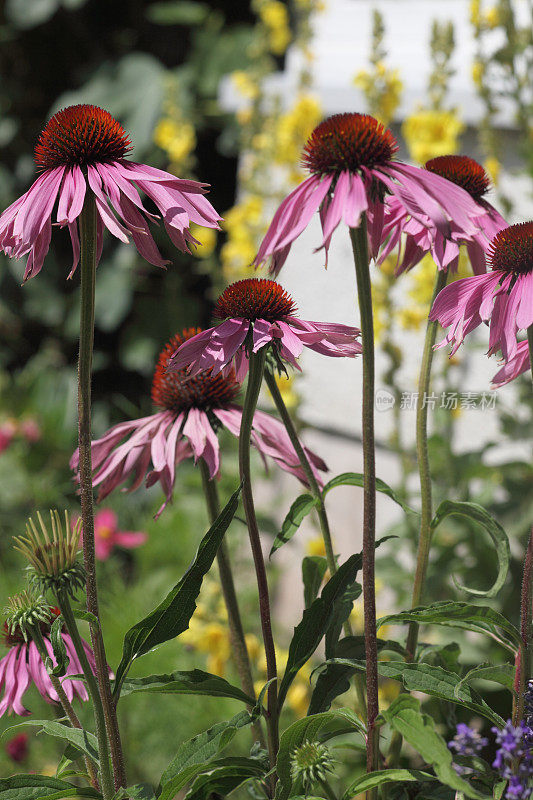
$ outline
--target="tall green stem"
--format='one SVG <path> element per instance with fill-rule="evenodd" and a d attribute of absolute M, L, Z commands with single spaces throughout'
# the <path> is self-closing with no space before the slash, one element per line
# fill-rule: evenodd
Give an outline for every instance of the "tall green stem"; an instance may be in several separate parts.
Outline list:
<path fill-rule="evenodd" d="M 255 699 L 255 691 L 250 662 L 235 586 L 228 547 L 223 539 L 218 551 L 217 557 L 221 586 L 227 612 L 232 652 L 235 662 L 243 691 L 251 698 Z M 220 512 L 220 505 L 216 483 L 210 478 L 208 467 L 204 459 L 200 459 L 199 463 L 209 519 L 212 525 Z M 264 745 L 260 722 L 253 725 L 255 738 Z"/>
<path fill-rule="evenodd" d="M 416 421 L 416 444 L 421 496 L 421 508 L 420 529 L 416 567 L 412 597 L 412 608 L 418 606 L 422 599 L 426 577 L 432 536 L 431 523 L 433 514 L 431 477 L 428 448 L 428 435 L 427 430 L 428 406 L 426 399 L 429 394 L 434 347 L 438 322 L 428 321 L 426 331 L 420 372 L 419 376 Z M 408 632 L 406 648 L 407 660 L 415 660 L 419 627 L 416 623 L 410 623 Z M 436 297 L 446 284 L 448 271 L 438 269 L 430 308 Z"/>
<path fill-rule="evenodd" d="M 268 387 L 294 449 L 297 455 L 307 480 L 311 493 L 317 501 L 317 513 L 325 548 L 327 564 L 331 575 L 335 574 L 338 569 L 334 552 L 332 538 L 323 494 L 317 481 L 304 448 L 300 440 L 292 419 L 281 394 L 274 376 L 267 368 L 264 375 Z M 355 684 L 358 700 L 358 705 L 366 721 L 366 700 L 363 683 L 361 676 L 355 675 Z M 352 631 L 349 621 L 345 621 L 344 628 L 346 636 L 351 635 Z"/>
<path fill-rule="evenodd" d="M 533 324 L 527 330 L 528 345 L 530 365 L 533 380 Z"/>
<path fill-rule="evenodd" d="M 532 661 L 531 654 L 533 636 L 532 615 L 532 608 L 533 596 L 532 592 L 533 572 L 533 528 L 530 535 L 524 563 L 523 577 L 521 593 L 520 633 L 521 643 L 519 654 L 519 665 L 517 679 L 517 698 L 513 722 L 516 727 L 523 718 L 524 712 L 525 691 L 528 683 L 531 678 Z"/>
<path fill-rule="evenodd" d="M 263 375 L 267 348 L 263 347 L 258 353 L 250 353 L 249 371 L 247 387 L 242 416 L 239 441 L 239 466 L 242 485 L 242 498 L 254 562 L 259 596 L 260 615 L 267 667 L 267 681 L 271 682 L 267 691 L 267 725 L 268 747 L 271 767 L 275 768 L 279 742 L 278 724 L 277 671 L 275 649 L 272 631 L 269 592 L 265 566 L 253 498 L 250 465 L 250 447 L 252 427 Z M 272 792 L 275 784 L 275 776 L 271 780 Z"/>
<path fill-rule="evenodd" d="M 362 424 L 364 479 L 363 489 L 364 497 L 363 530 L 363 566 L 364 631 L 365 645 L 367 698 L 367 773 L 379 769 L 379 739 L 375 724 L 379 712 L 378 689 L 375 578 L 375 542 L 376 496 L 374 418 L 375 376 L 373 315 L 366 219 L 363 214 L 360 226 L 350 231 L 355 267 L 360 318 L 363 355 L 362 400 Z M 367 795 L 371 798 L 376 795 L 372 789 Z"/>
<path fill-rule="evenodd" d="M 79 468 L 84 565 L 86 572 L 87 611 L 99 619 L 95 560 L 91 446 L 91 386 L 94 331 L 96 256 L 97 244 L 97 217 L 95 197 L 88 188 L 80 218 L 81 306 L 80 313 L 80 340 L 78 374 L 78 422 Z M 97 680 L 111 752 L 115 790 L 126 786 L 125 769 L 115 704 L 112 697 L 103 638 L 100 625 L 91 623 L 90 628 L 95 659 Z"/>
<path fill-rule="evenodd" d="M 63 688 L 62 684 L 59 678 L 50 673 L 47 673 L 51 683 L 58 697 L 62 708 L 73 728 L 82 729 L 81 723 Z M 49 657 L 40 628 L 36 626 L 30 628 L 31 637 L 36 646 L 44 665 Z M 102 790 L 103 796 L 107 798 L 112 797 L 113 791 L 111 776 L 108 765 L 107 774 L 102 775 Z M 86 756 L 84 756 L 85 765 L 93 788 L 98 789 L 98 783 L 96 771 L 94 763 Z"/>

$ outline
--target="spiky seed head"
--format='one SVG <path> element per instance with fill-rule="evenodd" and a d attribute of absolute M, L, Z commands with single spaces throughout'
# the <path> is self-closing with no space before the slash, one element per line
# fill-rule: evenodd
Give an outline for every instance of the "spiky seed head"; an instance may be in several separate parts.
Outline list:
<path fill-rule="evenodd" d="M 50 605 L 46 601 L 35 589 L 31 588 L 9 598 L 7 605 L 4 609 L 5 620 L 4 631 L 4 639 L 8 645 L 24 640 L 26 643 L 30 637 L 30 629 L 36 627 L 41 628 L 42 625 L 48 625 L 53 615 Z"/>
<path fill-rule="evenodd" d="M 328 773 L 332 773 L 334 769 L 334 761 L 327 746 L 319 742 L 305 741 L 301 746 L 294 748 L 291 757 L 291 774 L 293 781 L 301 780 L 303 788 L 306 794 L 309 793 L 315 783 L 326 779 Z"/>
<path fill-rule="evenodd" d="M 63 517 L 55 508 L 50 513 L 50 528 L 46 526 L 40 513 L 37 512 L 38 527 L 33 519 L 29 517 L 26 527 L 26 536 L 16 537 L 14 547 L 25 556 L 29 563 L 30 582 L 42 591 L 50 589 L 56 592 L 66 590 L 72 597 L 85 584 L 85 571 L 77 559 L 78 554 L 82 519 L 78 519 L 73 527 L 70 523 L 68 513 L 65 509 Z"/>

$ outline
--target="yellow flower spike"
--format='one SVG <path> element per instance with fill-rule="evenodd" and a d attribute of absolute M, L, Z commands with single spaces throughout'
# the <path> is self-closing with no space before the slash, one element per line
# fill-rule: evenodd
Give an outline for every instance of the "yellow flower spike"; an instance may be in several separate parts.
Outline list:
<path fill-rule="evenodd" d="M 473 61 L 471 73 L 474 84 L 479 88 L 482 86 L 482 82 L 485 74 L 485 66 L 483 62 L 477 61 Z"/>
<path fill-rule="evenodd" d="M 287 113 L 280 115 L 275 130 L 276 146 L 274 152 L 275 162 L 289 167 L 299 163 L 302 147 L 316 126 L 323 119 L 323 109 L 317 97 L 310 93 L 302 93 L 297 98 L 295 104 Z M 303 173 L 298 171 L 298 181 Z"/>
<path fill-rule="evenodd" d="M 402 133 L 406 141 L 410 154 L 415 161 L 423 163 L 432 158 L 442 155 L 453 154 L 458 150 L 458 138 L 464 129 L 464 125 L 454 112 L 426 109 L 422 109 L 407 117 L 402 126 Z"/>
<path fill-rule="evenodd" d="M 291 33 L 289 25 L 289 18 L 287 6 L 278 0 L 267 0 L 261 4 L 258 11 L 261 20 L 267 29 L 269 48 L 274 55 L 282 55 L 287 48 L 291 40 Z"/>
<path fill-rule="evenodd" d="M 492 6 L 485 11 L 482 19 L 483 23 L 487 28 L 492 29 L 498 27 L 501 23 L 501 16 L 499 10 L 497 6 Z"/>
<path fill-rule="evenodd" d="M 206 664 L 208 673 L 209 672 L 224 678 L 226 671 L 226 667 L 228 659 L 218 654 L 212 654 L 208 656 Z"/>
<path fill-rule="evenodd" d="M 306 715 L 309 704 L 310 696 L 309 687 L 302 683 L 294 682 L 289 689 L 287 693 L 286 700 L 288 707 L 299 717 L 303 717 Z"/>
<path fill-rule="evenodd" d="M 257 636 L 253 633 L 245 634 L 245 641 L 249 656 L 252 662 L 255 662 L 259 657 L 261 653 L 261 645 Z"/>
<path fill-rule="evenodd" d="M 501 170 L 501 162 L 495 157 L 491 156 L 486 159 L 484 164 L 484 168 L 489 174 L 495 186 L 498 184 L 499 177 Z"/>
<path fill-rule="evenodd" d="M 479 27 L 481 23 L 481 0 L 471 0 L 470 5 L 470 20 L 471 24 L 475 27 Z"/>
<path fill-rule="evenodd" d="M 259 96 L 260 92 L 260 87 L 256 80 L 247 72 L 243 70 L 237 70 L 231 73 L 231 80 L 237 92 L 247 99 L 255 100 Z"/>
<path fill-rule="evenodd" d="M 214 229 L 202 227 L 194 223 L 191 223 L 190 228 L 191 235 L 200 242 L 197 246 L 191 245 L 191 250 L 194 256 L 201 259 L 209 258 L 213 253 L 215 249 L 217 240 L 217 234 Z"/>

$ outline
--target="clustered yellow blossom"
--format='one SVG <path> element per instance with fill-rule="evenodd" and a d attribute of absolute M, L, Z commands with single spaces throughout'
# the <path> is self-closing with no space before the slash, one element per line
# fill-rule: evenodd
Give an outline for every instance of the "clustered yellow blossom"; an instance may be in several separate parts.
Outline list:
<path fill-rule="evenodd" d="M 295 378 L 293 374 L 288 377 L 284 375 L 276 376 L 275 380 L 286 407 L 291 410 L 295 410 L 299 403 L 300 399 L 295 388 Z"/>
<path fill-rule="evenodd" d="M 237 92 L 247 99 L 254 100 L 259 96 L 260 88 L 258 83 L 251 73 L 243 70 L 237 70 L 231 73 L 231 80 Z"/>
<path fill-rule="evenodd" d="M 470 7 L 470 21 L 473 26 L 478 29 L 484 28 L 489 29 L 493 29 L 499 26 L 502 22 L 500 10 L 497 4 L 483 10 L 481 0 L 471 0 Z"/>
<path fill-rule="evenodd" d="M 261 0 L 257 6 L 257 11 L 260 19 L 267 31 L 269 51 L 276 55 L 282 55 L 286 50 L 291 41 L 291 33 L 289 23 L 289 14 L 286 4 L 277 0 Z"/>
<path fill-rule="evenodd" d="M 428 160 L 443 155 L 453 154 L 457 152 L 458 146 L 458 138 L 464 129 L 464 125 L 454 112 L 428 109 L 420 109 L 407 118 L 402 125 L 402 132 L 412 158 L 419 163 L 423 164 Z"/>
<path fill-rule="evenodd" d="M 289 169 L 289 179 L 291 183 L 301 180 L 302 172 L 298 168 L 303 146 L 314 129 L 323 118 L 323 109 L 317 97 L 309 92 L 303 92 L 298 95 L 292 108 L 279 116 L 275 130 L 275 142 L 274 157 L 276 163 L 285 166 Z"/>
<path fill-rule="evenodd" d="M 305 664 L 297 674 L 287 693 L 286 702 L 287 705 L 297 717 L 303 717 L 306 715 L 310 700 L 311 694 L 311 687 L 310 678 L 312 669 L 309 664 Z M 261 679 L 255 681 L 254 686 L 257 696 L 265 684 L 267 679 L 266 659 L 263 652 L 260 658 L 255 665 L 261 676 Z M 276 647 L 276 660 L 278 675 L 282 678 L 287 662 L 289 651 Z"/>
<path fill-rule="evenodd" d="M 471 73 L 473 82 L 477 88 L 481 88 L 485 74 L 485 65 L 482 61 L 476 60 L 472 64 L 472 69 Z"/>
<path fill-rule="evenodd" d="M 196 146 L 196 135 L 195 130 L 192 124 L 181 119 L 177 119 L 170 116 L 166 116 L 161 118 L 155 128 L 153 135 L 154 142 L 166 152 L 170 162 L 169 171 L 178 173 L 181 167 L 188 166 L 189 159 Z"/>
<path fill-rule="evenodd" d="M 197 258 L 204 259 L 209 258 L 213 253 L 215 249 L 217 240 L 217 233 L 215 229 L 203 227 L 195 223 L 191 223 L 190 228 L 190 232 L 195 239 L 199 244 L 195 245 L 191 245 L 191 251 Z"/>
<path fill-rule="evenodd" d="M 491 179 L 494 185 L 498 184 L 499 177 L 501 169 L 501 163 L 497 158 L 493 156 L 489 156 L 484 163 L 484 167 Z"/>
<path fill-rule="evenodd" d="M 362 90 L 369 105 L 369 111 L 387 127 L 390 123 L 400 102 L 403 85 L 397 69 L 389 69 L 383 61 L 377 61 L 372 71 L 362 70 L 357 73 L 353 80 L 354 84 Z"/>
<path fill-rule="evenodd" d="M 265 224 L 263 218 L 263 199 L 258 195 L 248 195 L 245 199 L 226 212 L 222 226 L 227 234 L 227 240 L 221 250 L 221 258 L 224 277 L 229 281 L 253 275 L 255 271 L 251 264 L 256 254 L 259 240 L 265 231 Z"/>

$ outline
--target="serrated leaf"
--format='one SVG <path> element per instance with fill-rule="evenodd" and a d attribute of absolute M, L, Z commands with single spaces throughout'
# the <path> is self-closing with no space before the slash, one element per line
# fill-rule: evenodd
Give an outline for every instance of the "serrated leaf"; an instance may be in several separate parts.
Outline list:
<path fill-rule="evenodd" d="M 167 674 L 156 674 L 143 677 L 126 679 L 123 683 L 121 692 L 122 696 L 140 692 L 174 694 L 193 694 L 206 696 L 225 697 L 238 700 L 252 706 L 256 705 L 255 700 L 249 697 L 239 688 L 230 684 L 225 678 L 197 669 L 189 671 L 177 671 Z"/>
<path fill-rule="evenodd" d="M 316 598 L 320 589 L 325 574 L 327 570 L 327 561 L 325 557 L 321 556 L 306 556 L 302 561 L 302 577 L 304 588 L 304 604 L 307 609 Z"/>
<path fill-rule="evenodd" d="M 292 539 L 304 518 L 309 514 L 312 509 L 318 505 L 318 500 L 309 494 L 303 494 L 296 498 L 283 522 L 280 533 L 276 537 L 271 548 L 270 557 L 283 545 Z"/>
<path fill-rule="evenodd" d="M 498 562 L 498 574 L 492 586 L 486 590 L 473 589 L 460 584 L 453 578 L 457 588 L 475 596 L 494 597 L 504 585 L 508 572 L 510 560 L 510 549 L 508 537 L 500 524 L 481 506 L 472 502 L 461 502 L 445 500 L 440 504 L 431 523 L 431 529 L 436 529 L 443 519 L 454 514 L 473 520 L 484 528 L 494 543 Z"/>
<path fill-rule="evenodd" d="M 98 798 L 102 796 L 96 791 L 90 787 L 79 788 L 57 778 L 35 774 L 27 775 L 23 774 L 0 780 L 0 800 L 39 800 L 44 797 L 50 800 L 58 800 L 63 797 L 79 796 L 81 797 Z"/>
<path fill-rule="evenodd" d="M 464 683 L 466 685 L 478 680 L 483 680 L 495 682 L 509 690 L 511 693 L 515 693 L 514 684 L 516 669 L 514 665 L 508 664 L 495 665 L 485 664 L 471 669 L 460 681 L 456 689 L 457 693 Z"/>
<path fill-rule="evenodd" d="M 403 769 L 387 769 L 377 772 L 372 772 L 362 776 L 355 780 L 346 791 L 344 795 L 344 800 L 349 800 L 355 796 L 381 785 L 392 782 L 414 782 L 435 781 L 436 777 L 428 773 L 417 770 Z"/>
<path fill-rule="evenodd" d="M 339 475 L 332 479 L 324 486 L 323 493 L 324 496 L 334 488 L 345 485 L 349 485 L 363 487 L 364 483 L 364 475 L 361 473 L 346 472 Z M 418 513 L 402 501 L 394 490 L 382 480 L 376 477 L 376 490 L 386 495 L 398 504 L 407 512 L 415 514 Z"/>
<path fill-rule="evenodd" d="M 69 742 L 86 755 L 98 766 L 98 745 L 95 735 L 83 729 L 69 727 L 56 720 L 38 720 L 33 719 L 26 720 L 8 728 L 3 732 L 2 736 L 6 736 L 9 733 L 23 726 L 36 726 L 40 728 L 39 734 L 41 731 L 52 737 L 62 739 Z"/>
<path fill-rule="evenodd" d="M 389 708 L 382 711 L 382 715 L 392 729 L 396 731 L 421 755 L 425 762 L 432 765 L 439 780 L 451 788 L 475 800 L 486 800 L 486 796 L 476 790 L 465 780 L 458 776 L 453 766 L 452 755 L 445 740 L 437 733 L 433 719 L 425 714 L 421 713 L 419 701 L 410 695 L 402 694 L 393 702 Z"/>
<path fill-rule="evenodd" d="M 309 608 L 304 610 L 301 622 L 296 627 L 290 644 L 285 672 L 279 688 L 278 703 L 281 710 L 288 690 L 297 673 L 316 650 L 333 619 L 337 610 L 338 605 L 342 600 L 345 592 L 354 582 L 362 563 L 362 554 L 354 554 L 346 561 L 330 579 L 324 587 L 319 598 L 314 601 Z"/>
<path fill-rule="evenodd" d="M 469 603 L 450 601 L 442 601 L 424 607 L 420 607 L 381 618 L 377 621 L 378 628 L 384 625 L 411 622 L 415 622 L 420 625 L 425 624 L 436 624 L 470 630 L 491 636 L 514 652 L 520 645 L 520 638 L 518 630 L 502 614 L 487 606 L 477 606 Z M 503 637 L 498 629 L 503 630 L 508 637 Z"/>
<path fill-rule="evenodd" d="M 219 547 L 237 509 L 241 487 L 230 497 L 230 499 L 200 543 L 195 558 L 185 574 L 161 603 L 147 616 L 131 628 L 126 634 L 124 639 L 122 659 L 117 669 L 115 683 L 115 696 L 119 697 L 121 685 L 134 659 L 148 652 L 156 646 L 174 638 L 187 629 L 191 618 L 196 608 L 196 599 L 199 593 L 204 576 L 209 570 L 214 560 Z"/>

